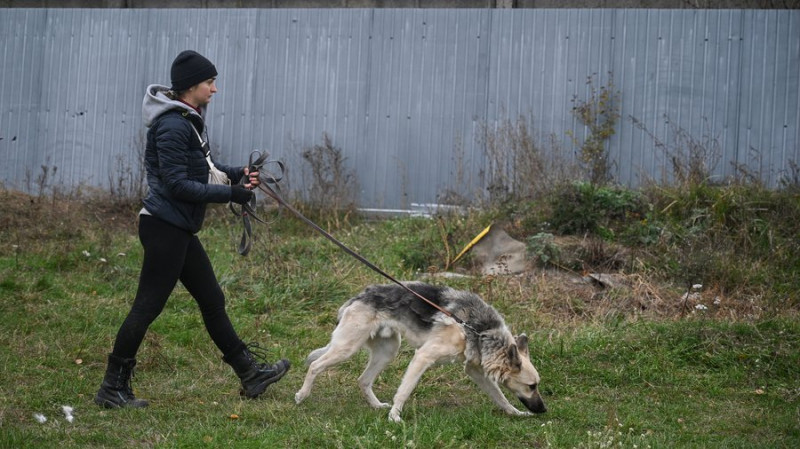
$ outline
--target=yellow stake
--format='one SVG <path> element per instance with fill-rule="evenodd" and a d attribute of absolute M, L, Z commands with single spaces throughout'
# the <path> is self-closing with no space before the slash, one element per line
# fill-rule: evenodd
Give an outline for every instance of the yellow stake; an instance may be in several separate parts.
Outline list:
<path fill-rule="evenodd" d="M 491 225 L 489 225 L 480 233 L 468 244 L 464 248 L 455 258 L 450 264 L 453 264 L 468 251 L 477 243 L 490 231 Z"/>

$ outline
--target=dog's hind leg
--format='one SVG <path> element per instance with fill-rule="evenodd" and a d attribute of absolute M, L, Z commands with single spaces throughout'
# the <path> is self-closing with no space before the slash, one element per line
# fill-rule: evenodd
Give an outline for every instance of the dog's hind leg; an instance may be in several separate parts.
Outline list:
<path fill-rule="evenodd" d="M 519 410 L 511 404 L 502 392 L 496 382 L 486 377 L 482 368 L 469 363 L 465 364 L 465 371 L 469 376 L 484 392 L 488 394 L 495 404 L 508 414 L 518 416 L 529 415 L 531 413 Z"/>
<path fill-rule="evenodd" d="M 377 335 L 366 342 L 366 345 L 370 352 L 369 362 L 365 370 L 359 378 L 358 381 L 360 388 L 370 406 L 374 408 L 388 408 L 391 404 L 380 402 L 372 390 L 374 381 L 377 377 L 385 368 L 398 354 L 401 341 L 400 335 L 388 329 L 383 330 Z"/>
<path fill-rule="evenodd" d="M 309 396 L 316 377 L 326 369 L 348 359 L 358 351 L 369 339 L 374 327 L 374 313 L 357 310 L 345 310 L 339 323 L 333 332 L 331 340 L 327 347 L 327 351 L 320 355 L 314 351 L 313 355 L 320 356 L 310 364 L 302 387 L 295 395 L 295 400 L 298 405 Z M 358 306 L 354 304 L 351 308 L 358 309 Z"/>

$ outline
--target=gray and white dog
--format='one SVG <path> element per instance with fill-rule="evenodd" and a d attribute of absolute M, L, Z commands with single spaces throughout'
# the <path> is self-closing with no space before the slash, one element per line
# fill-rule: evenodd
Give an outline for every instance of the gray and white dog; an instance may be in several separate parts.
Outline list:
<path fill-rule="evenodd" d="M 310 365 L 302 387 L 294 396 L 298 405 L 309 396 L 316 377 L 326 369 L 351 357 L 363 347 L 367 348 L 370 354 L 368 365 L 358 380 L 359 386 L 370 406 L 377 408 L 390 408 L 389 420 L 400 422 L 402 409 L 424 372 L 436 362 L 463 362 L 467 374 L 505 412 L 512 415 L 526 415 L 545 412 L 546 408 L 539 392 L 540 376 L 530 360 L 528 348 L 528 337 L 524 334 L 514 337 L 498 312 L 473 293 L 420 283 L 407 283 L 408 287 L 468 324 L 473 329 L 468 329 L 397 284 L 371 286 L 345 303 L 338 311 L 338 323 L 327 346 L 312 351 L 305 362 Z M 398 355 L 402 335 L 416 350 L 390 406 L 378 400 L 372 389 L 373 383 L 381 371 Z M 515 395 L 530 412 L 518 410 L 508 400 L 498 386 L 503 385 Z"/>

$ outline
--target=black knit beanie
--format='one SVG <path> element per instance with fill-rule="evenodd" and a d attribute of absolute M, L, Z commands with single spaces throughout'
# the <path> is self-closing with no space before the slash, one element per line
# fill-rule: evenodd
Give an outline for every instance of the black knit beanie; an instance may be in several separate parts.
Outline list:
<path fill-rule="evenodd" d="M 194 51 L 190 50 L 185 50 L 178 55 L 173 62 L 171 68 L 172 91 L 183 91 L 201 82 L 217 76 L 217 71 L 214 65 L 206 58 Z"/>

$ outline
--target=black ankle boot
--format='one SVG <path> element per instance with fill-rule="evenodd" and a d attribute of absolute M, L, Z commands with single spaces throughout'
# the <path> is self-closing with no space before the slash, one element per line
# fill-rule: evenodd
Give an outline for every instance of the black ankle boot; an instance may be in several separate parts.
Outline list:
<path fill-rule="evenodd" d="M 239 347 L 227 355 L 222 359 L 231 366 L 241 381 L 241 387 L 240 394 L 248 398 L 255 398 L 262 394 L 269 385 L 278 381 L 288 372 L 290 365 L 289 360 L 283 359 L 274 364 L 264 363 L 260 363 L 256 361 L 251 351 L 255 351 L 259 349 L 257 345 L 253 344 L 249 345 L 241 344 Z M 262 354 L 257 354 L 262 358 Z"/>
<path fill-rule="evenodd" d="M 133 369 L 136 363 L 135 359 L 124 359 L 113 355 L 109 355 L 108 360 L 108 364 L 105 377 L 97 394 L 94 400 L 96 404 L 106 408 L 121 408 L 125 407 L 134 408 L 142 408 L 148 406 L 148 402 L 144 400 L 135 398 L 130 382 L 133 373 Z"/>

